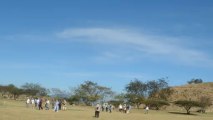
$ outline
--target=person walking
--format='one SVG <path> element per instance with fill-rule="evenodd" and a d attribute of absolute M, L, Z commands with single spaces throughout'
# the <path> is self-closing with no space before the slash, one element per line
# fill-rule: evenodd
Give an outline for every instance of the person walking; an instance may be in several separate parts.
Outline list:
<path fill-rule="evenodd" d="M 109 105 L 107 103 L 106 108 L 106 112 L 110 111 L 109 110 Z"/>
<path fill-rule="evenodd" d="M 40 98 L 37 98 L 36 103 L 37 107 L 36 105 L 37 109 L 39 108 Z"/>
<path fill-rule="evenodd" d="M 125 114 L 127 109 L 126 108 L 126 104 L 124 104 L 123 107 L 123 111 Z"/>
<path fill-rule="evenodd" d="M 28 98 L 27 97 L 26 106 L 28 108 L 30 104 L 30 99 Z"/>
<path fill-rule="evenodd" d="M 59 111 L 59 101 L 57 99 L 55 102 L 54 111 L 57 112 Z"/>
<path fill-rule="evenodd" d="M 109 108 L 109 112 L 112 113 L 112 105 L 110 103 Z"/>
<path fill-rule="evenodd" d="M 41 97 L 40 99 L 39 102 L 38 106 L 39 104 L 38 108 L 39 106 L 39 110 L 43 110 L 42 103 L 43 105 L 43 101 Z"/>
<path fill-rule="evenodd" d="M 127 114 L 130 113 L 131 105 L 128 104 L 126 108 L 126 112 Z"/>
<path fill-rule="evenodd" d="M 147 105 L 145 108 L 145 114 L 148 114 L 149 110 L 149 107 Z"/>
<path fill-rule="evenodd" d="M 101 108 L 100 104 L 97 104 L 95 108 L 95 117 L 98 118 L 99 118 L 99 116 Z"/>
<path fill-rule="evenodd" d="M 60 98 L 59 103 L 59 110 L 61 110 L 62 106 L 62 100 Z"/>
<path fill-rule="evenodd" d="M 45 109 L 48 110 L 49 110 L 50 101 L 47 99 L 46 98 Z"/>
<path fill-rule="evenodd" d="M 102 112 L 104 112 L 105 106 L 104 108 L 104 104 L 102 104 L 101 109 L 102 107 Z"/>
<path fill-rule="evenodd" d="M 120 103 L 118 108 L 119 110 L 119 112 L 122 112 L 123 108 L 123 107 Z"/>
<path fill-rule="evenodd" d="M 53 110 L 54 110 L 55 104 L 55 100 L 53 99 L 51 99 L 51 105 Z"/>
<path fill-rule="evenodd" d="M 62 103 L 62 110 L 66 111 L 65 110 L 67 109 L 66 105 L 67 103 L 65 99 L 64 99 Z"/>

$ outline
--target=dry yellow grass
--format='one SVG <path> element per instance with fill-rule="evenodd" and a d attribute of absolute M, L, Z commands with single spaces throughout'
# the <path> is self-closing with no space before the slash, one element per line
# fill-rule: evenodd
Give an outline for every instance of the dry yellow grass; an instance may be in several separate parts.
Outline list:
<path fill-rule="evenodd" d="M 10 101 L 4 101 L 0 100 L 0 120 L 95 120 L 98 118 L 94 118 L 94 109 L 90 107 L 82 107 L 74 106 L 76 107 L 70 106 L 69 106 L 67 111 L 60 111 L 56 113 L 51 110 L 44 110 L 38 111 L 40 110 L 34 110 L 30 108 L 26 108 L 24 102 Z M 204 114 L 200 114 L 196 113 L 196 115 L 187 115 L 170 113 L 167 111 L 151 111 L 147 114 L 142 113 L 145 111 L 141 110 L 132 110 L 131 114 L 126 114 L 114 111 L 115 112 L 111 113 L 102 112 L 101 111 L 99 120 L 212 120 L 213 118 L 213 113 Z M 182 111 L 180 112 L 184 112 L 186 111 Z"/>
<path fill-rule="evenodd" d="M 213 82 L 208 82 L 208 83 L 192 84 L 188 84 L 186 85 L 173 87 L 174 91 L 175 91 L 173 95 L 172 93 L 171 99 L 170 97 L 171 101 L 173 101 L 182 99 L 186 99 L 197 100 L 201 98 L 199 97 L 206 96 L 208 97 L 211 98 L 212 101 L 213 99 Z"/>

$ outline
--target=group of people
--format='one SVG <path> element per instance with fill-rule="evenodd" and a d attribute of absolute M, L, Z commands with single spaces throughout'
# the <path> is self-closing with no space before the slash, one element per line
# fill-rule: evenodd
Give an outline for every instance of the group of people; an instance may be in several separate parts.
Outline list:
<path fill-rule="evenodd" d="M 124 105 L 120 104 L 119 103 L 118 110 L 119 108 L 119 112 L 128 113 L 130 113 L 131 107 L 131 105 L 127 104 L 122 104 Z"/>
<path fill-rule="evenodd" d="M 49 110 L 50 109 L 50 105 L 51 103 L 53 111 L 58 112 L 60 110 L 65 110 L 67 109 L 66 105 L 67 103 L 65 99 L 64 100 L 60 99 L 61 100 L 56 99 L 52 99 L 50 103 L 50 101 L 49 99 L 39 98 L 27 98 L 26 105 L 26 107 L 30 107 L 30 106 L 34 109 L 43 110 L 45 107 L 45 110 Z"/>
<path fill-rule="evenodd" d="M 29 107 L 31 106 L 33 109 L 43 110 L 45 107 L 45 110 L 49 110 L 50 108 L 50 104 L 53 111 L 58 112 L 60 110 L 67 110 L 67 106 L 66 105 L 67 103 L 65 99 L 61 100 L 63 99 L 51 99 L 51 103 L 49 99 L 37 98 L 28 98 L 26 102 L 26 106 Z M 98 103 L 95 107 L 95 117 L 98 118 L 99 118 L 99 115 L 101 111 L 103 112 L 105 111 L 111 113 L 112 113 L 112 111 L 116 108 L 111 104 L 105 103 L 101 105 Z M 119 104 L 118 108 L 119 112 L 128 113 L 130 113 L 131 107 L 131 105 L 127 104 Z M 148 114 L 149 108 L 147 105 L 145 108 L 145 114 Z"/>
<path fill-rule="evenodd" d="M 105 111 L 111 113 L 112 113 L 112 111 L 116 108 L 111 104 L 105 103 L 102 105 L 101 105 L 98 103 L 95 107 L 95 117 L 98 118 L 99 118 L 99 115 L 101 111 L 104 112 Z M 129 104 L 125 104 L 121 105 L 121 103 L 118 107 L 119 112 L 128 113 L 130 112 L 131 106 Z"/>
<path fill-rule="evenodd" d="M 113 109 L 114 111 L 114 106 L 111 104 L 105 103 L 101 105 L 98 103 L 95 107 L 95 117 L 98 118 L 99 118 L 100 111 L 104 112 L 105 111 L 111 113 L 112 113 Z"/>
<path fill-rule="evenodd" d="M 115 107 L 111 104 L 105 103 L 103 104 L 102 104 L 101 108 L 102 112 L 106 111 L 107 112 L 112 113 L 112 112 L 114 109 Z"/>
<path fill-rule="evenodd" d="M 101 111 L 104 112 L 102 111 L 110 112 L 111 113 L 113 109 L 114 111 L 114 106 L 110 104 L 105 103 L 102 105 L 101 105 L 98 103 L 95 107 L 95 117 L 98 118 L 99 118 L 99 115 Z M 131 107 L 131 105 L 127 104 L 122 104 L 124 105 L 120 104 L 119 104 L 118 108 L 119 112 L 128 113 L 130 113 Z M 145 106 L 144 110 L 146 111 L 143 113 L 148 114 L 149 110 L 149 106 Z"/>

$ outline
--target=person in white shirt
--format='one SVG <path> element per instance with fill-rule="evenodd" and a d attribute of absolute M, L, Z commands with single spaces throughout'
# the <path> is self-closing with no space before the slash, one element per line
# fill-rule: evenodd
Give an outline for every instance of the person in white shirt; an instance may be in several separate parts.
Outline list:
<path fill-rule="evenodd" d="M 149 108 L 147 105 L 145 109 L 145 114 L 148 114 Z"/>
<path fill-rule="evenodd" d="M 56 99 L 55 104 L 54 111 L 57 112 L 59 111 L 59 101 L 57 100 Z"/>
<path fill-rule="evenodd" d="M 95 117 L 98 118 L 99 118 L 99 113 L 100 115 L 101 108 L 100 104 L 97 104 L 95 108 Z"/>
<path fill-rule="evenodd" d="M 50 101 L 47 99 L 46 98 L 45 109 L 48 110 L 49 110 Z"/>
<path fill-rule="evenodd" d="M 37 102 L 37 109 L 39 107 L 40 99 L 39 97 L 36 102 Z"/>
<path fill-rule="evenodd" d="M 67 108 L 66 104 L 67 104 L 66 100 L 64 99 L 62 103 L 62 110 L 64 110 L 64 112 Z"/>
<path fill-rule="evenodd" d="M 118 108 L 120 113 L 121 112 L 122 112 L 123 107 L 122 107 L 121 103 Z"/>
<path fill-rule="evenodd" d="M 29 107 L 30 101 L 29 97 L 26 102 L 26 107 Z"/>

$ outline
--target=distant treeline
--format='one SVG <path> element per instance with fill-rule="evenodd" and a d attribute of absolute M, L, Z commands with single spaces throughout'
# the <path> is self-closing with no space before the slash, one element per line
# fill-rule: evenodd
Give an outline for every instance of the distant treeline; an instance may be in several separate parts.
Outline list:
<path fill-rule="evenodd" d="M 124 89 L 124 93 L 121 93 L 117 94 L 111 90 L 111 88 L 99 85 L 97 83 L 90 81 L 86 81 L 78 86 L 79 87 L 74 88 L 69 91 L 64 91 L 57 88 L 48 89 L 44 87 L 43 87 L 39 84 L 31 83 L 27 83 L 23 85 L 20 87 L 16 87 L 16 86 L 12 84 L 8 85 L 0 85 L 0 92 L 2 97 L 6 97 L 11 99 L 15 99 L 19 98 L 20 95 L 24 95 L 28 97 L 47 97 L 66 98 L 69 102 L 71 104 L 77 104 L 92 105 L 98 102 L 103 103 L 103 102 L 107 102 L 114 105 L 115 106 L 117 106 L 124 103 L 136 106 L 136 108 L 139 108 L 141 104 L 148 106 L 152 109 L 154 109 L 159 110 L 162 106 L 166 105 L 170 105 L 171 101 L 169 101 L 170 96 L 173 94 L 174 90 L 170 87 L 169 86 L 167 82 L 167 79 L 163 78 L 162 79 L 154 80 L 143 82 L 137 79 L 131 81 L 126 85 Z M 200 102 L 188 100 L 191 98 L 189 98 L 184 101 L 178 102 L 179 101 L 173 102 L 176 104 L 180 106 L 182 105 L 186 107 L 185 103 L 186 104 L 193 105 L 188 107 L 198 106 Z M 195 84 L 202 83 L 202 79 L 191 79 L 193 80 L 187 82 L 190 84 L 195 83 Z M 202 100 L 209 103 L 209 98 L 207 98 L 203 97 Z M 204 109 L 207 106 L 211 105 L 209 104 L 202 108 Z M 188 108 L 187 109 L 187 113 L 189 112 Z"/>
<path fill-rule="evenodd" d="M 12 99 L 17 99 L 20 95 L 33 96 L 48 96 L 48 89 L 45 88 L 38 84 L 31 83 L 27 83 L 23 85 L 22 84 L 21 88 L 18 87 L 12 84 L 6 85 L 0 85 L 0 92 L 2 97 L 6 97 Z"/>

